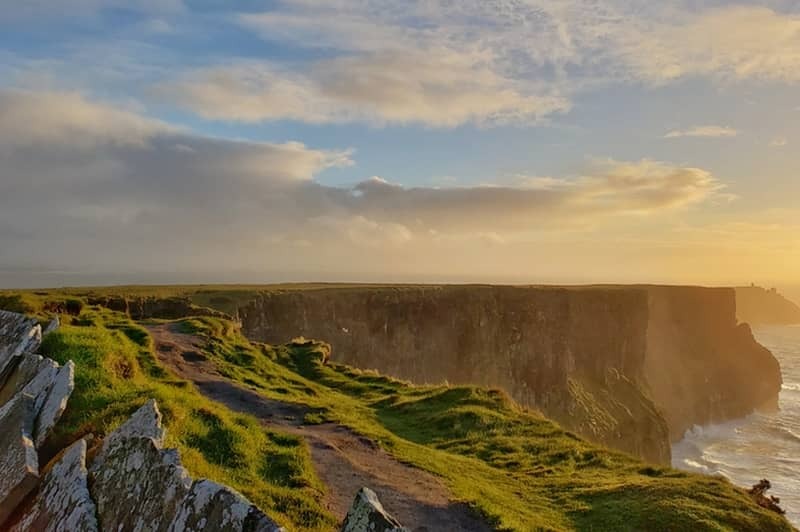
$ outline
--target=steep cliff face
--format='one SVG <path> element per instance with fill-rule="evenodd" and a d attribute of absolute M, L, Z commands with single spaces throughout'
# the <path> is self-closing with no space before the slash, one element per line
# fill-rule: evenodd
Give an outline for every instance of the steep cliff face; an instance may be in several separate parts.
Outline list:
<path fill-rule="evenodd" d="M 755 409 L 776 408 L 781 384 L 780 366 L 774 356 L 754 339 L 749 325 L 736 323 L 736 292 L 730 288 L 667 287 L 650 287 L 650 314 L 644 372 L 655 402 L 664 412 L 673 440 L 681 438 L 686 430 L 694 425 L 723 421 L 747 415 Z"/>
<path fill-rule="evenodd" d="M 654 462 L 667 462 L 670 457 L 666 424 L 642 388 L 649 300 L 645 291 L 607 288 L 585 289 L 466 286 L 452 287 L 358 288 L 268 292 L 260 295 L 253 303 L 239 310 L 244 332 L 251 338 L 271 343 L 283 343 L 298 335 L 322 339 L 332 344 L 334 361 L 370 369 L 418 383 L 468 383 L 503 388 L 522 404 L 539 409 L 565 426 L 596 441 L 642 456 Z"/>
<path fill-rule="evenodd" d="M 736 287 L 737 315 L 740 321 L 752 324 L 795 324 L 800 323 L 800 307 L 773 289 L 769 290 L 755 286 L 750 287 Z"/>
<path fill-rule="evenodd" d="M 422 287 L 354 287 L 305 290 L 274 290 L 258 294 L 252 302 L 238 310 L 244 331 L 251 339 L 280 344 L 298 336 L 322 339 L 333 345 L 333 360 L 420 383 L 468 383 L 502 388 L 523 405 L 532 407 L 588 438 L 656 462 L 669 462 L 669 440 L 678 440 L 691 425 L 731 419 L 776 404 L 781 381 L 777 360 L 755 341 L 747 325 L 737 325 L 734 289 L 710 289 L 690 287 L 585 287 L 575 288 L 472 286 Z"/>

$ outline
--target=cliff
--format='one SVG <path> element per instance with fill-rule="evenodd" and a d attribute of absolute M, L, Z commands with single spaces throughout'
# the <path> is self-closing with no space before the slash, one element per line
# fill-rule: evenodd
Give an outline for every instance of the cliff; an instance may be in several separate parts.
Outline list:
<path fill-rule="evenodd" d="M 730 288 L 670 287 L 648 287 L 650 314 L 644 372 L 655 402 L 662 410 L 669 426 L 672 439 L 677 440 L 692 426 L 724 421 L 747 415 L 756 409 L 776 409 L 782 379 L 778 362 L 771 353 L 754 339 L 749 325 L 736 322 L 736 292 Z"/>
<path fill-rule="evenodd" d="M 769 290 L 755 286 L 749 287 L 736 287 L 737 315 L 740 321 L 755 325 L 766 324 L 795 324 L 800 323 L 800 307 L 773 289 Z"/>
<path fill-rule="evenodd" d="M 746 326 L 736 325 L 734 290 L 661 287 L 577 287 L 428 286 L 424 287 L 372 287 L 266 291 L 238 310 L 243 330 L 251 339 L 279 344 L 298 336 L 324 339 L 333 346 L 333 360 L 358 367 L 372 369 L 417 383 L 466 383 L 502 388 L 523 405 L 535 408 L 585 437 L 655 462 L 668 463 L 670 456 L 669 443 L 694 424 L 733 418 L 776 402 L 780 383 L 779 367 L 769 352 L 757 344 Z"/>

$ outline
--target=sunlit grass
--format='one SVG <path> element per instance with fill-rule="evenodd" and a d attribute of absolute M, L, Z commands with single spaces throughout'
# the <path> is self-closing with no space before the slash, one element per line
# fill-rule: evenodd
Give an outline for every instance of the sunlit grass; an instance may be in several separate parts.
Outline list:
<path fill-rule="evenodd" d="M 782 518 L 755 505 L 745 492 L 723 479 L 690 474 L 663 467 L 649 466 L 634 458 L 585 441 L 534 412 L 519 407 L 503 392 L 468 386 L 420 386 L 328 362 L 328 345 L 300 340 L 284 347 L 254 344 L 245 339 L 230 320 L 212 317 L 195 317 L 175 322 L 181 330 L 204 338 L 203 351 L 227 377 L 270 398 L 308 406 L 307 423 L 339 422 L 376 442 L 394 457 L 440 476 L 457 500 L 465 502 L 501 530 L 792 530 Z M 89 432 L 103 437 L 150 397 L 157 399 L 168 430 L 168 444 L 180 449 L 184 463 L 193 475 L 211 478 L 235 487 L 290 530 L 335 530 L 336 522 L 320 504 L 324 488 L 315 474 L 306 444 L 294 436 L 264 429 L 253 417 L 236 413 L 201 396 L 192 384 L 171 375 L 157 361 L 149 331 L 121 313 L 86 306 L 77 317 L 65 316 L 62 329 L 45 340 L 44 352 L 59 361 L 74 360 L 77 366 L 76 390 L 51 442 L 53 450 Z M 6 300 L 46 319 L 48 301 L 78 297 L 75 293 L 42 292 Z"/>

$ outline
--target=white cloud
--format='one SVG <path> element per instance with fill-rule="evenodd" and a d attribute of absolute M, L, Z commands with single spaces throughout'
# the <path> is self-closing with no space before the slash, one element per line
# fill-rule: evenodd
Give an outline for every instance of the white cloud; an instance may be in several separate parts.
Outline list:
<path fill-rule="evenodd" d="M 567 224 L 599 222 L 632 214 L 670 212 L 717 196 L 723 185 L 702 169 L 678 167 L 653 161 L 624 162 L 609 160 L 592 163 L 583 174 L 567 178 L 535 179 L 516 187 L 406 188 L 376 177 L 348 188 L 320 185 L 314 178 L 328 167 L 351 164 L 350 151 L 319 151 L 298 143 L 269 144 L 217 139 L 179 130 L 145 117 L 92 102 L 76 94 L 14 92 L 0 91 L 0 139 L 18 138 L 0 149 L 0 247 L 3 251 L 3 267 L 19 267 L 21 262 L 45 265 L 66 263 L 76 268 L 153 268 L 179 271 L 197 267 L 227 269 L 232 264 L 262 268 L 280 263 L 289 268 L 300 259 L 280 250 L 280 243 L 305 242 L 303 263 L 324 269 L 329 253 L 345 256 L 370 248 L 378 258 L 401 248 L 437 254 L 436 240 L 496 246 L 532 230 L 558 232 Z"/>
<path fill-rule="evenodd" d="M 419 123 L 437 127 L 449 127 L 469 123 L 484 125 L 536 123 L 544 117 L 570 109 L 573 95 L 597 86 L 628 82 L 659 85 L 691 77 L 709 77 L 725 83 L 746 80 L 792 83 L 800 81 L 800 17 L 761 6 L 723 5 L 702 8 L 686 2 L 642 4 L 633 0 L 463 0 L 459 2 L 431 0 L 396 3 L 362 0 L 330 2 L 288 1 L 267 12 L 238 15 L 238 24 L 268 40 L 311 52 L 317 60 L 281 65 L 258 63 L 212 66 L 187 74 L 161 89 L 178 103 L 208 118 L 252 122 L 286 119 L 317 123 L 363 121 L 374 123 Z M 697 131 L 696 136 L 731 136 L 732 129 Z"/>
<path fill-rule="evenodd" d="M 286 119 L 317 123 L 364 121 L 379 125 L 387 123 L 415 123 L 438 127 L 452 127 L 467 123 L 482 125 L 533 123 L 548 115 L 569 109 L 569 102 L 558 94 L 523 86 L 492 71 L 481 59 L 443 51 L 437 54 L 404 53 L 381 53 L 338 58 L 316 62 L 305 75 L 262 63 L 210 68 L 191 73 L 183 80 L 162 85 L 156 91 L 208 118 L 252 122 Z"/>
<path fill-rule="evenodd" d="M 706 126 L 694 126 L 690 128 L 682 130 L 674 130 L 665 134 L 664 138 L 697 137 L 715 138 L 728 137 L 736 137 L 738 134 L 738 130 L 728 127 L 712 125 L 708 125 Z"/>

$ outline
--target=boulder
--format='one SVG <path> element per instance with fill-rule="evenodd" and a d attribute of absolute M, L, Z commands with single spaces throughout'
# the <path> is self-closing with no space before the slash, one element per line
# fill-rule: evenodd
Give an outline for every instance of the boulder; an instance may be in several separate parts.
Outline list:
<path fill-rule="evenodd" d="M 105 438 L 100 451 L 95 458 L 92 467 L 94 471 L 102 466 L 105 456 L 112 447 L 126 439 L 134 437 L 142 437 L 152 439 L 159 449 L 164 445 L 165 430 L 162 426 L 162 417 L 155 400 L 151 399 L 141 407 L 124 423 Z"/>
<path fill-rule="evenodd" d="M 31 530 L 44 532 L 69 531 L 94 532 L 98 530 L 95 505 L 90 496 L 87 484 L 86 456 L 87 446 L 85 440 L 81 439 L 68 448 L 47 473 L 44 478 L 40 489 L 35 499 L 16 524 L 11 528 L 11 532 L 25 532 Z"/>
<path fill-rule="evenodd" d="M 32 439 L 35 398 L 25 394 L 17 394 L 14 398 L 0 409 L 0 473 L 0 526 L 4 523 L 11 513 L 36 485 L 38 481 L 38 458 Z"/>
<path fill-rule="evenodd" d="M 96 503 L 100 528 L 104 530 L 136 530 L 180 532 L 208 530 L 238 532 L 242 531 L 277 532 L 283 530 L 241 495 L 231 489 L 208 480 L 198 480 L 193 482 L 181 464 L 178 451 L 174 449 L 163 449 L 165 431 L 161 424 L 161 415 L 154 400 L 150 400 L 132 415 L 130 419 L 106 437 L 90 468 L 90 491 Z"/>
<path fill-rule="evenodd" d="M 767 496 L 765 493 L 771 489 L 771 485 L 770 481 L 766 479 L 762 479 L 749 490 L 748 493 L 759 506 L 782 515 L 785 514 L 785 510 L 780 507 L 780 498 L 773 496 Z"/>
<path fill-rule="evenodd" d="M 35 430 L 35 442 L 36 448 L 39 448 L 46 440 L 50 432 L 60 418 L 66 408 L 68 400 L 74 389 L 74 379 L 75 367 L 74 362 L 70 361 L 58 369 L 56 374 L 52 377 L 52 385 L 38 413 Z"/>
<path fill-rule="evenodd" d="M 249 502 L 241 495 L 235 491 L 212 481 L 203 479 L 194 482 L 190 491 L 169 530 L 174 532 L 213 530 L 223 532 L 251 531 L 256 532 L 279 532 L 284 530 Z"/>
<path fill-rule="evenodd" d="M 36 321 L 21 314 L 0 310 L 0 386 L 4 383 L 16 360 L 14 360 L 25 352 L 35 352 L 41 343 L 41 327 Z"/>
<path fill-rule="evenodd" d="M 191 479 L 180 463 L 180 459 L 176 450 L 162 450 L 165 435 L 165 431 L 161 424 L 162 417 L 155 401 L 151 400 L 140 408 L 122 425 L 106 437 L 91 467 L 91 492 L 97 505 L 97 511 L 101 528 L 109 530 L 141 530 L 166 531 L 191 487 Z"/>
<path fill-rule="evenodd" d="M 110 448 L 104 449 L 102 462 L 98 468 L 93 464 L 90 491 L 96 503 L 100 528 L 104 530 L 166 531 L 191 487 L 191 478 L 181 465 L 177 450 L 162 450 L 152 438 L 136 436 L 117 439 Z"/>
<path fill-rule="evenodd" d="M 374 491 L 364 486 L 359 490 L 351 507 L 342 525 L 341 532 L 409 532 L 407 528 L 403 527 L 397 520 L 386 512 Z"/>

